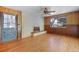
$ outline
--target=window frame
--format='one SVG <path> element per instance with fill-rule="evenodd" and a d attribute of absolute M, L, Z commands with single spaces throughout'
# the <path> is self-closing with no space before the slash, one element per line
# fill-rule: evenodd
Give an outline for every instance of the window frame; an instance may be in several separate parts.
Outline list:
<path fill-rule="evenodd" d="M 52 17 L 50 21 L 50 27 L 55 28 L 65 28 L 67 23 L 67 17 L 63 16 L 59 17 Z M 55 22 L 54 24 L 55 20 L 57 20 L 57 25 Z M 58 21 L 62 19 L 62 22 Z"/>
<path fill-rule="evenodd" d="M 16 24 L 15 26 L 16 23 L 16 19 L 16 15 L 14 15 L 4 14 L 3 13 L 4 17 L 3 26 L 5 28 L 16 28 Z M 13 22 L 12 24 L 11 22 L 13 19 L 14 20 L 15 20 L 15 22 L 13 20 Z M 15 18 L 12 19 L 12 17 L 15 17 Z M 5 21 L 6 19 L 6 22 L 4 22 Z M 12 26 L 13 24 L 14 26 Z M 6 15 L 6 18 L 5 16 Z M 5 25 L 6 25 L 6 26 L 5 27 Z"/>

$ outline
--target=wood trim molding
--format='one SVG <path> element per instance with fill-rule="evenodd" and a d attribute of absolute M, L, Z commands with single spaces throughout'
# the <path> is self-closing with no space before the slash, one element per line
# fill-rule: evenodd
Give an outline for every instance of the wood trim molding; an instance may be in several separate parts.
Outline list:
<path fill-rule="evenodd" d="M 17 15 L 21 14 L 21 11 L 19 11 L 8 8 L 1 6 L 0 7 L 0 12 L 11 14 Z"/>

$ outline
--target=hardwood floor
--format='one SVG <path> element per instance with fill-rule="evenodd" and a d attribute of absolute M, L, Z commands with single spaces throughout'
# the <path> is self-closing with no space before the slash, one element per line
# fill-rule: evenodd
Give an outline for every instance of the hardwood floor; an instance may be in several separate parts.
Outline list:
<path fill-rule="evenodd" d="M 0 44 L 0 51 L 13 52 L 52 52 L 50 51 L 54 52 L 65 51 L 69 52 L 67 51 L 72 51 L 72 52 L 76 51 L 74 52 L 79 51 L 79 38 L 77 38 L 65 36 L 52 34 L 44 34 L 39 36 L 26 38 L 18 41 L 9 42 L 4 44 Z"/>

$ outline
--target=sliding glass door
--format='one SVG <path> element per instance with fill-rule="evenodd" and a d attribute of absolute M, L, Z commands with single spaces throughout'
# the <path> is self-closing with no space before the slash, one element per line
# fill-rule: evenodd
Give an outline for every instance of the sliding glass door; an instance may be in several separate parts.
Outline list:
<path fill-rule="evenodd" d="M 3 19 L 4 17 L 3 21 L 2 30 L 2 41 L 5 42 L 6 42 L 17 39 L 17 25 L 15 24 L 17 24 L 16 20 L 16 16 L 14 15 L 3 14 Z"/>
<path fill-rule="evenodd" d="M 2 15 L 1 14 L 3 13 L 0 13 L 0 44 L 2 41 Z"/>

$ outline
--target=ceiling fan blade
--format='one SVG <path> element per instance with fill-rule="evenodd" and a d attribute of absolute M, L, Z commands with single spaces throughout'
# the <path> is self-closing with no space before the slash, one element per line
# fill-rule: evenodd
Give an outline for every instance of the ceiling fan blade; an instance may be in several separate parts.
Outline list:
<path fill-rule="evenodd" d="M 53 13 L 51 12 L 55 13 L 57 11 L 48 11 L 48 13 Z"/>

